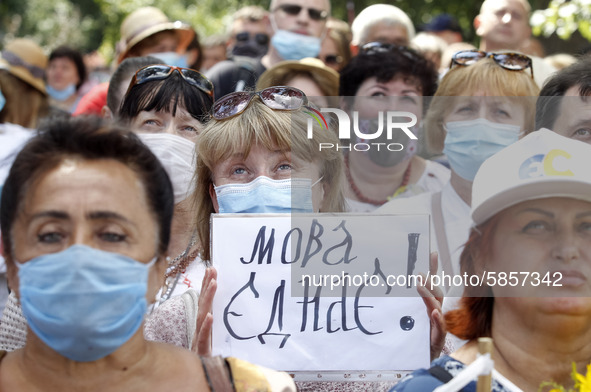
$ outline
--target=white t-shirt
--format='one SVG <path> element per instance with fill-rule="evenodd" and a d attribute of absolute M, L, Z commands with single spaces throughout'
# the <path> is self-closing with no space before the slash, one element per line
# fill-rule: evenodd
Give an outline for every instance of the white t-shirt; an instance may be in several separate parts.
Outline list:
<path fill-rule="evenodd" d="M 4 183 L 14 160 L 17 154 L 28 140 L 35 135 L 35 131 L 18 125 L 8 123 L 0 124 L 0 186 Z"/>
<path fill-rule="evenodd" d="M 468 238 L 470 228 L 472 222 L 470 216 L 470 206 L 464 202 L 453 188 L 449 182 L 443 186 L 441 191 L 442 203 L 443 226 L 445 229 L 452 266 L 452 274 L 460 274 L 459 257 Z M 413 197 L 397 199 L 390 201 L 375 211 L 381 213 L 430 214 L 431 219 L 435 219 L 432 209 L 432 193 L 424 193 Z M 438 241 L 435 228 L 435 224 L 431 224 L 431 234 L 430 247 L 431 251 L 438 251 Z M 443 267 L 440 264 L 439 271 Z"/>
<path fill-rule="evenodd" d="M 416 184 L 409 186 L 407 190 L 397 196 L 395 200 L 406 198 L 411 198 L 423 193 L 436 192 L 442 189 L 443 186 L 449 181 L 450 175 L 450 170 L 439 163 L 427 160 L 425 169 Z M 348 205 L 348 212 L 362 213 L 363 212 L 371 212 L 381 207 L 375 205 L 347 198 L 346 201 Z"/>

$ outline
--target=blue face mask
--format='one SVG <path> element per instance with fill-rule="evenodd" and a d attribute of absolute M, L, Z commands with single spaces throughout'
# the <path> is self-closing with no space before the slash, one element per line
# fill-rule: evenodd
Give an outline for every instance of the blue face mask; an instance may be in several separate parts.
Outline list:
<path fill-rule="evenodd" d="M 156 258 L 146 264 L 125 256 L 81 245 L 74 245 L 63 251 L 39 256 L 25 263 L 17 263 L 20 286 L 20 301 L 23 312 L 30 328 L 43 342 L 60 354 L 72 360 L 82 362 L 94 361 L 109 355 L 130 339 L 141 326 L 147 307 L 146 294 L 149 268 L 155 263 Z"/>
<path fill-rule="evenodd" d="M 49 96 L 54 99 L 58 101 L 64 101 L 76 93 L 76 88 L 75 84 L 69 84 L 65 89 L 61 90 L 54 89 L 51 85 L 46 85 L 46 91 Z"/>
<path fill-rule="evenodd" d="M 477 120 L 449 122 L 444 125 L 447 134 L 445 138 L 443 153 L 448 157 L 451 168 L 461 177 L 472 182 L 479 168 L 484 161 L 496 153 L 518 140 L 521 128 L 516 125 L 495 123 L 482 118 L 475 119 Z"/>
<path fill-rule="evenodd" d="M 175 52 L 163 52 L 159 53 L 154 53 L 149 56 L 155 57 L 160 60 L 161 60 L 166 64 L 171 66 L 175 66 L 183 68 L 188 68 L 189 66 L 187 62 L 187 58 L 186 55 L 182 55 Z"/>
<path fill-rule="evenodd" d="M 227 184 L 215 187 L 216 195 L 220 213 L 313 213 L 312 196 L 312 187 L 318 183 L 321 179 L 312 185 L 310 179 L 302 178 L 297 178 L 281 180 L 274 180 L 260 175 L 250 183 L 242 184 Z"/>
<path fill-rule="evenodd" d="M 300 60 L 307 57 L 317 57 L 320 52 L 321 42 L 321 38 L 296 33 L 285 30 L 276 30 L 275 33 L 271 39 L 272 44 L 279 54 L 284 60 Z"/>
<path fill-rule="evenodd" d="M 3 94 L 2 93 L 1 89 L 0 92 L 0 110 L 1 112 L 4 106 L 5 106 L 6 100 Z"/>

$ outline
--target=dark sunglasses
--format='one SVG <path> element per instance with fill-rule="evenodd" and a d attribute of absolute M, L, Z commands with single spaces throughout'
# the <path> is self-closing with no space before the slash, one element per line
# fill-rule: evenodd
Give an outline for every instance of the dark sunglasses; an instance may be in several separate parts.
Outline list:
<path fill-rule="evenodd" d="M 305 94 L 300 90 L 296 88 L 284 86 L 273 86 L 257 92 L 236 92 L 228 94 L 216 101 L 212 108 L 212 115 L 215 120 L 225 120 L 235 116 L 241 113 L 248 107 L 254 96 L 258 96 L 263 103 L 268 107 L 274 110 L 296 110 L 308 104 L 308 100 Z"/>
<path fill-rule="evenodd" d="M 302 6 L 293 4 L 281 4 L 276 9 L 280 9 L 289 15 L 294 16 L 299 15 L 303 8 Z M 328 16 L 328 12 L 326 11 L 313 8 L 307 8 L 308 14 L 311 19 L 317 21 L 326 20 Z"/>
<path fill-rule="evenodd" d="M 412 49 L 408 48 L 409 47 L 389 43 L 377 42 L 371 42 L 363 45 L 360 49 L 359 54 L 362 55 L 369 55 L 369 56 L 377 54 L 393 52 L 398 52 L 402 54 L 411 60 L 415 61 L 424 60 L 422 56 Z"/>
<path fill-rule="evenodd" d="M 146 82 L 166 79 L 171 76 L 174 71 L 178 72 L 186 82 L 196 87 L 208 95 L 213 98 L 214 94 L 214 87 L 210 80 L 196 70 L 166 65 L 151 65 L 140 69 L 136 72 L 131 81 L 128 89 L 126 95 L 128 94 L 132 87 Z"/>
<path fill-rule="evenodd" d="M 529 68 L 531 72 L 531 76 L 533 79 L 533 67 L 531 58 L 525 55 L 511 52 L 503 53 L 498 53 L 486 52 L 478 50 L 463 50 L 455 53 L 452 57 L 450 69 L 455 65 L 467 66 L 471 65 L 480 60 L 486 58 L 491 58 L 500 66 L 505 69 L 513 71 L 520 71 Z"/>
<path fill-rule="evenodd" d="M 256 42 L 260 45 L 267 45 L 269 41 L 269 36 L 266 34 L 262 33 L 258 33 L 254 35 L 255 39 Z M 236 34 L 236 41 L 239 42 L 246 42 L 250 40 L 250 33 L 246 32 L 243 32 Z"/>
<path fill-rule="evenodd" d="M 342 63 L 343 62 L 343 58 L 341 56 L 337 55 L 326 55 L 323 60 L 324 63 L 328 65 L 337 65 Z"/>

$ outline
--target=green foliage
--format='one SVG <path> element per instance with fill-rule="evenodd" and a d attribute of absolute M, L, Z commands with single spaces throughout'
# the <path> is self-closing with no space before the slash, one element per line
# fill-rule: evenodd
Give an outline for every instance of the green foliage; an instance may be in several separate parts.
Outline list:
<path fill-rule="evenodd" d="M 67 44 L 75 48 L 84 49 L 90 47 L 90 40 L 97 40 L 97 31 L 99 34 L 98 39 L 100 39 L 100 32 L 101 26 L 100 19 L 88 13 L 83 14 L 79 5 L 67 0 L 55 0 L 51 1 L 41 0 L 11 1 L 9 10 L 2 9 L 2 24 L 3 28 L 0 35 L 4 39 L 8 38 L 28 36 L 50 50 L 62 44 Z"/>
<path fill-rule="evenodd" d="M 20 36 L 31 36 L 49 50 L 60 44 L 67 44 L 86 51 L 97 49 L 108 58 L 113 58 L 116 43 L 119 39 L 119 27 L 125 16 L 141 6 L 154 6 L 160 8 L 173 20 L 182 20 L 191 24 L 202 37 L 217 33 L 225 32 L 229 19 L 234 11 L 243 6 L 253 4 L 268 8 L 270 0 L 52 0 L 0 0 L 0 40 Z M 586 39 L 591 40 L 591 0 L 551 0 L 547 9 L 534 12 L 531 20 L 534 34 L 548 36 L 555 32 L 563 39 L 568 39 L 574 31 L 578 30 Z M 409 15 L 417 27 L 430 21 L 432 17 L 444 12 L 455 15 L 464 31 L 466 41 L 476 43 L 472 23 L 473 19 L 478 13 L 482 0 L 395 0 L 389 3 L 398 6 Z M 368 5 L 387 1 L 379 0 L 331 0 L 333 16 L 348 21 L 348 10 L 351 5 L 357 14 Z M 547 0 L 529 0 L 534 8 L 545 5 Z"/>
<path fill-rule="evenodd" d="M 566 40 L 570 38 L 573 33 L 578 30 L 581 35 L 589 41 L 591 41 L 591 2 L 587 0 L 551 0 L 547 9 L 535 11 L 531 18 L 532 30 L 534 35 L 543 35 L 547 37 L 555 33 L 562 39 Z"/>
<path fill-rule="evenodd" d="M 257 1 L 224 0 L 109 0 L 93 0 L 99 5 L 102 15 L 109 22 L 104 31 L 104 37 L 99 51 L 109 58 L 113 58 L 115 45 L 119 39 L 119 27 L 126 15 L 143 6 L 153 6 L 159 8 L 172 20 L 181 20 L 190 24 L 201 37 L 216 33 L 225 31 L 227 20 L 236 10 L 245 5 L 256 4 Z"/>

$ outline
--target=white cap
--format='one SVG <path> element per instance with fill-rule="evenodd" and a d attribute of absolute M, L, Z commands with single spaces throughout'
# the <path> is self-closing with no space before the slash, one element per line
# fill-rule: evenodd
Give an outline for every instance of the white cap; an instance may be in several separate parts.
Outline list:
<path fill-rule="evenodd" d="M 475 225 L 481 224 L 497 213 L 511 206 L 527 200 L 554 197 L 567 197 L 591 202 L 591 145 L 586 143 L 561 136 L 547 129 L 542 129 L 528 135 L 489 158 L 482 164 L 475 177 L 472 190 L 472 219 Z"/>

